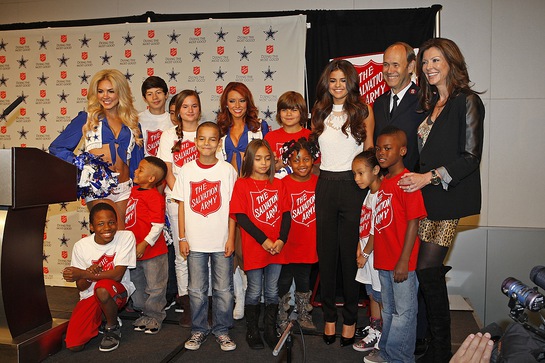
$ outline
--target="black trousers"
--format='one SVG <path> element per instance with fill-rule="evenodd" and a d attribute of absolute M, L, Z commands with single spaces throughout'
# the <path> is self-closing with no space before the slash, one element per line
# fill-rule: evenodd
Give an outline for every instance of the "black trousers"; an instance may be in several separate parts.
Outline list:
<path fill-rule="evenodd" d="M 337 321 L 336 296 L 336 287 L 338 263 L 340 263 L 340 272 L 342 276 L 343 288 L 342 294 L 344 300 L 343 313 L 343 324 L 351 325 L 357 322 L 357 316 L 359 289 L 359 283 L 354 279 L 357 271 L 356 255 L 359 239 L 359 227 L 362 205 L 367 191 L 359 188 L 355 182 L 351 171 L 341 172 L 333 172 L 321 171 L 317 186 L 315 195 L 317 231 L 317 249 L 319 261 L 320 283 L 320 293 L 325 322 L 333 322 Z"/>
<path fill-rule="evenodd" d="M 293 280 L 295 280 L 295 291 L 298 292 L 307 293 L 310 289 L 310 275 L 312 264 L 300 263 L 291 263 L 282 265 L 282 268 L 278 282 L 278 286 L 279 296 L 281 299 L 290 290 Z"/>

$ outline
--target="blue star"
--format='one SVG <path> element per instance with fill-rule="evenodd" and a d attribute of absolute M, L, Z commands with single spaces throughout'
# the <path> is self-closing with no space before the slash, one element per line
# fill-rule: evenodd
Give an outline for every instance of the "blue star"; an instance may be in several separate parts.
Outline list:
<path fill-rule="evenodd" d="M 88 229 L 89 222 L 87 221 L 86 220 L 84 216 L 83 221 L 79 221 L 79 222 L 81 226 L 80 230 L 84 228 Z"/>
<path fill-rule="evenodd" d="M 61 94 L 57 94 L 59 97 L 60 98 L 59 103 L 63 102 L 63 100 L 66 104 L 67 102 L 67 98 L 69 95 L 68 93 L 67 95 L 63 89 Z"/>
<path fill-rule="evenodd" d="M 173 30 L 172 34 L 170 34 L 166 35 L 170 38 L 169 44 L 172 44 L 170 43 L 174 42 L 178 43 L 178 37 L 182 34 L 176 34 L 175 30 Z"/>
<path fill-rule="evenodd" d="M 158 54 L 153 54 L 150 49 L 148 53 L 148 54 L 143 55 L 146 57 L 146 64 L 150 62 L 150 60 L 153 64 L 154 62 L 154 57 Z"/>
<path fill-rule="evenodd" d="M 66 211 L 67 211 L 67 207 L 68 203 L 66 202 L 60 202 L 62 203 L 58 203 L 60 204 L 60 208 L 59 211 L 65 210 Z"/>
<path fill-rule="evenodd" d="M 50 113 L 46 113 L 44 110 L 44 109 L 43 107 L 41 113 L 38 113 L 36 114 L 40 116 L 40 120 L 38 121 L 47 121 L 47 120 L 46 116 Z"/>
<path fill-rule="evenodd" d="M 109 63 L 110 58 L 112 58 L 112 56 L 108 56 L 107 53 L 107 52 L 106 50 L 104 56 L 100 56 L 100 57 L 102 60 L 102 64 L 103 66 L 106 62 L 109 66 L 110 65 L 110 61 Z"/>
<path fill-rule="evenodd" d="M 225 36 L 229 33 L 227 32 L 223 32 L 223 30 L 221 26 L 219 32 L 214 32 L 214 33 L 217 37 L 217 43 L 220 40 L 226 41 L 225 38 Z"/>
<path fill-rule="evenodd" d="M 41 77 L 37 77 L 40 82 L 39 85 L 43 85 L 42 84 L 47 86 L 47 82 L 46 82 L 49 77 L 46 77 L 42 71 L 42 75 Z"/>
<path fill-rule="evenodd" d="M 175 72 L 173 67 L 172 70 L 173 71 L 165 73 L 169 76 L 169 81 L 177 81 L 177 75 L 181 72 Z"/>
<path fill-rule="evenodd" d="M 6 51 L 6 45 L 10 43 L 5 43 L 2 37 L 2 40 L 0 42 L 0 50 L 2 50 Z"/>
<path fill-rule="evenodd" d="M 264 116 L 264 119 L 270 119 L 271 121 L 273 120 L 272 116 L 277 112 L 275 111 L 271 111 L 269 107 L 268 105 L 266 111 L 261 111 Z"/>
<path fill-rule="evenodd" d="M 88 80 L 90 77 L 90 75 L 87 75 L 85 71 L 84 71 L 82 75 L 79 76 L 79 77 L 81 80 L 80 84 L 86 83 L 87 84 L 88 84 Z"/>
<path fill-rule="evenodd" d="M 3 73 L 0 79 L 0 86 L 7 86 L 7 84 L 6 83 L 8 79 L 9 81 L 9 78 L 5 78 L 4 75 Z"/>
<path fill-rule="evenodd" d="M 85 46 L 89 48 L 89 42 L 91 39 L 92 38 L 88 38 L 87 39 L 86 34 L 84 34 L 83 38 L 79 39 L 79 40 L 81 43 L 81 47 L 82 49 L 84 45 Z"/>
<path fill-rule="evenodd" d="M 132 82 L 131 79 L 134 74 L 131 74 L 127 68 L 127 72 L 124 74 L 126 79 L 130 82 Z"/>
<path fill-rule="evenodd" d="M 45 250 L 42 255 L 43 262 L 44 260 L 47 264 L 48 262 L 48 257 L 50 257 L 50 255 L 46 255 L 45 252 Z"/>
<path fill-rule="evenodd" d="M 99 138 L 100 137 L 96 134 L 95 135 L 94 133 L 93 138 L 96 142 Z"/>
<path fill-rule="evenodd" d="M 21 131 L 17 131 L 20 135 L 19 139 L 25 138 L 26 140 L 27 138 L 26 134 L 27 136 L 28 131 L 25 131 L 24 128 L 23 126 L 21 129 Z"/>
<path fill-rule="evenodd" d="M 131 36 L 129 32 L 127 32 L 127 35 L 122 37 L 124 40 L 124 45 L 131 44 L 132 46 L 132 39 L 136 38 L 134 37 L 136 36 Z"/>
<path fill-rule="evenodd" d="M 40 46 L 39 45 L 39 49 L 43 49 L 41 48 L 47 49 L 47 43 L 50 41 L 45 40 L 43 36 L 42 35 L 41 41 L 37 41 L 37 42 Z"/>
<path fill-rule="evenodd" d="M 216 73 L 215 71 L 213 72 L 216 76 L 215 82 L 216 81 L 218 81 L 221 77 L 221 80 L 224 80 L 223 76 L 228 72 L 222 72 L 221 67 L 222 66 L 220 66 L 218 71 Z"/>
<path fill-rule="evenodd" d="M 21 55 L 21 59 L 16 61 L 19 63 L 19 68 L 23 67 L 26 68 L 26 64 L 28 60 L 29 59 L 24 59 L 23 55 L 22 57 Z"/>
<path fill-rule="evenodd" d="M 67 243 L 70 239 L 71 238 L 67 238 L 64 233 L 63 234 L 62 238 L 58 238 L 58 239 L 61 243 L 60 246 L 62 247 L 64 245 L 68 246 Z"/>
<path fill-rule="evenodd" d="M 204 52 L 199 52 L 197 47 L 194 53 L 190 53 L 193 57 L 192 62 L 196 60 L 201 61 L 200 57 L 203 53 Z"/>
<path fill-rule="evenodd" d="M 271 71 L 270 66 L 268 66 L 268 70 L 264 71 L 261 72 L 264 74 L 265 74 L 265 76 L 264 80 L 266 80 L 270 78 L 272 81 L 273 79 L 273 77 L 272 77 L 275 72 L 276 74 L 276 71 Z"/>
<path fill-rule="evenodd" d="M 245 46 L 242 51 L 237 52 L 239 53 L 241 57 L 240 60 L 241 62 L 244 59 L 249 60 L 248 55 L 252 53 L 252 51 L 247 51 L 246 48 Z"/>
<path fill-rule="evenodd" d="M 262 31 L 266 34 L 266 38 L 265 41 L 267 41 L 269 39 L 275 40 L 275 34 L 279 31 L 274 31 L 272 30 L 272 26 L 269 27 L 271 28 L 267 31 Z"/>
<path fill-rule="evenodd" d="M 203 91 L 198 91 L 197 87 L 195 86 L 194 90 L 199 96 L 202 92 Z"/>
<path fill-rule="evenodd" d="M 216 116 L 217 119 L 218 114 L 219 116 L 220 110 L 221 109 L 217 109 L 212 111 Z"/>
<path fill-rule="evenodd" d="M 67 61 L 71 58 L 66 58 L 64 54 L 65 53 L 63 53 L 61 58 L 57 58 L 60 62 L 60 63 L 59 67 L 63 65 L 66 66 L 67 66 Z"/>

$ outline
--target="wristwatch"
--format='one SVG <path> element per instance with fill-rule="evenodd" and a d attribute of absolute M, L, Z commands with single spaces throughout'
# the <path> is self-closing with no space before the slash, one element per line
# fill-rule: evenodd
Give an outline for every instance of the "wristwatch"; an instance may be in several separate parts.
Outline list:
<path fill-rule="evenodd" d="M 441 179 L 437 173 L 435 169 L 432 169 L 431 172 L 432 177 L 430 181 L 431 184 L 434 185 L 439 185 L 441 183 Z"/>

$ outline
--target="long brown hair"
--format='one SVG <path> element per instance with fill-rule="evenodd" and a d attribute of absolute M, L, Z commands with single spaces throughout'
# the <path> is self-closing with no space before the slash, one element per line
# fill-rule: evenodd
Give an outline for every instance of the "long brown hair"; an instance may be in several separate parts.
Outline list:
<path fill-rule="evenodd" d="M 186 89 L 182 91 L 176 95 L 175 106 L 175 113 L 176 119 L 178 124 L 176 128 L 176 133 L 178 140 L 171 149 L 172 153 L 180 151 L 183 138 L 183 123 L 181 117 L 179 116 L 180 110 L 182 106 L 185 99 L 190 96 L 194 96 L 197 100 L 199 108 L 199 120 L 201 116 L 201 103 L 200 98 L 197 92 L 193 90 Z"/>
<path fill-rule="evenodd" d="M 419 97 L 420 106 L 422 110 L 427 111 L 433 108 L 438 99 L 437 88 L 429 84 L 425 74 L 422 72 L 424 52 L 431 48 L 436 48 L 441 52 L 450 68 L 446 78 L 446 84 L 448 93 L 450 98 L 457 96 L 461 92 L 475 92 L 471 90 L 471 82 L 469 78 L 466 62 L 458 46 L 452 40 L 444 38 L 433 38 L 424 42 L 419 49 L 417 60 L 417 70 L 419 77 L 419 84 L 420 88 Z"/>
<path fill-rule="evenodd" d="M 247 108 L 245 118 L 245 122 L 251 132 L 257 132 L 261 126 L 258 117 L 258 110 L 254 102 L 252 94 L 245 84 L 238 82 L 229 82 L 221 96 L 220 101 L 220 110 L 217 116 L 217 123 L 220 128 L 222 136 L 226 135 L 229 128 L 234 124 L 228 108 L 228 96 L 229 92 L 234 91 L 238 92 L 246 101 Z"/>
<path fill-rule="evenodd" d="M 241 171 L 241 177 L 251 177 L 253 170 L 254 163 L 256 154 L 259 148 L 266 147 L 268 151 L 271 158 L 271 163 L 268 174 L 268 179 L 271 184 L 273 180 L 275 173 L 275 156 L 268 142 L 264 140 L 260 139 L 253 139 L 248 145 L 245 152 L 244 157 L 242 164 Z"/>
<path fill-rule="evenodd" d="M 364 121 L 369 115 L 368 106 L 360 101 L 359 84 L 359 80 L 357 72 L 352 64 L 345 60 L 333 60 L 324 69 L 317 85 L 316 94 L 316 100 L 312 112 L 312 117 L 313 137 L 317 139 L 323 132 L 324 128 L 324 121 L 332 111 L 333 100 L 329 90 L 330 76 L 332 72 L 338 70 L 344 73 L 346 80 L 346 87 L 348 94 L 344 103 L 344 110 L 348 117 L 341 129 L 344 134 L 348 136 L 347 130 L 348 128 L 359 146 L 366 138 L 366 133 Z"/>

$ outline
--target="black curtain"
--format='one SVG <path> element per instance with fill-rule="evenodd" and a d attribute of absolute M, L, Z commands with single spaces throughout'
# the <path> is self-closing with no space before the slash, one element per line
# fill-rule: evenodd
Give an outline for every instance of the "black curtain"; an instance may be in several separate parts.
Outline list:
<path fill-rule="evenodd" d="M 307 99 L 310 108 L 314 104 L 316 84 L 322 70 L 331 58 L 346 56 L 351 56 L 384 51 L 387 46 L 397 41 L 404 41 L 416 48 L 426 40 L 432 37 L 435 25 L 435 15 L 442 8 L 441 4 L 426 8 L 369 10 L 310 10 L 275 12 L 216 13 L 198 14 L 158 14 L 151 12 L 136 16 L 99 19 L 92 19 L 65 21 L 24 23 L 0 25 L 0 31 L 9 30 L 30 29 L 52 27 L 71 27 L 127 23 L 137 23 L 146 22 L 148 18 L 153 22 L 196 20 L 213 18 L 218 19 L 251 18 L 283 16 L 303 14 L 307 16 L 307 22 L 311 24 L 307 32 L 306 53 L 306 60 L 308 87 L 309 93 Z"/>

